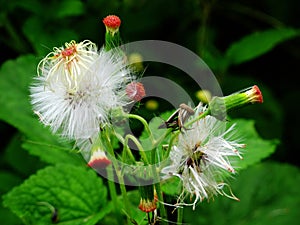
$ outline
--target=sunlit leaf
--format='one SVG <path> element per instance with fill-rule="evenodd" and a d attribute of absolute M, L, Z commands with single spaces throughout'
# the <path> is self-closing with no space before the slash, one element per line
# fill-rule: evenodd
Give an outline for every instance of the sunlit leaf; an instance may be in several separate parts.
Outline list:
<path fill-rule="evenodd" d="M 21 185 L 15 188 L 10 192 L 4 196 L 4 206 L 10 208 L 14 213 L 20 217 L 25 224 L 36 224 L 37 220 L 41 224 L 51 224 L 56 218 L 57 224 L 66 225 L 93 225 L 112 209 L 107 204 L 107 192 L 106 187 L 102 185 L 102 180 L 97 176 L 95 172 L 86 168 L 76 166 L 59 164 L 53 167 L 51 166 L 39 171 L 36 175 L 33 175 Z M 56 217 L 55 212 L 57 212 L 57 218 L 52 217 Z"/>
<path fill-rule="evenodd" d="M 285 28 L 283 29 L 273 29 L 260 32 L 253 33 L 232 44 L 227 50 L 225 56 L 229 61 L 230 64 L 239 64 L 255 58 L 270 51 L 275 46 L 287 40 L 300 35 L 300 31 L 295 29 L 289 28 Z"/>

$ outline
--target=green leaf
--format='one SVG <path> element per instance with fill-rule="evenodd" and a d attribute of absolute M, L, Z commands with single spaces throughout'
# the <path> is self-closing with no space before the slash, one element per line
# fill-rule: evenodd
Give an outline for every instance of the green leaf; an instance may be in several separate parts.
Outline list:
<path fill-rule="evenodd" d="M 241 172 L 234 182 L 231 183 L 231 187 L 234 193 L 240 200 L 240 202 L 235 201 L 222 196 L 218 197 L 213 201 L 200 203 L 194 212 L 189 208 L 185 208 L 185 222 L 193 224 L 226 225 L 228 224 L 235 225 L 248 224 L 255 225 L 270 224 L 274 225 L 291 224 L 298 224 L 299 220 L 299 213 L 300 191 L 299 187 L 300 179 L 300 173 L 299 169 L 290 165 L 269 162 L 255 165 Z"/>
<path fill-rule="evenodd" d="M 5 224 L 8 225 L 21 225 L 22 223 L 22 221 L 14 214 L 8 209 L 3 207 L 0 204 L 0 215 L 1 221 L 5 221 Z"/>
<path fill-rule="evenodd" d="M 27 55 L 19 57 L 15 60 L 10 60 L 5 62 L 2 66 L 0 70 L 0 90 L 2 90 L 0 97 L 0 102 L 1 108 L 0 115 L 0 119 L 15 127 L 27 136 L 34 140 L 42 140 L 57 143 L 57 139 L 46 129 L 40 124 L 37 117 L 34 117 L 29 100 L 29 87 L 33 77 L 36 73 L 36 68 L 38 61 L 35 56 L 31 55 Z"/>
<path fill-rule="evenodd" d="M 229 61 L 230 64 L 239 64 L 248 61 L 268 52 L 274 47 L 282 42 L 295 37 L 300 34 L 299 30 L 294 29 L 290 28 L 285 28 L 283 29 L 273 29 L 260 32 L 253 33 L 232 44 L 226 51 L 225 56 Z"/>
<path fill-rule="evenodd" d="M 3 156 L 5 163 L 9 165 L 11 170 L 15 171 L 19 174 L 25 177 L 27 177 L 32 174 L 36 172 L 39 169 L 43 168 L 45 165 L 38 158 L 31 155 L 21 147 L 22 143 L 22 139 L 21 135 L 18 133 L 11 138 L 9 143 L 5 149 Z"/>
<path fill-rule="evenodd" d="M 4 171 L 0 171 L 0 184 L 1 182 L 0 191 L 0 195 L 9 191 L 13 187 L 20 184 L 22 180 L 21 178 L 12 173 Z"/>
<path fill-rule="evenodd" d="M 1 119 L 18 129 L 21 133 L 25 134 L 28 139 L 22 146 L 24 148 L 29 151 L 30 154 L 40 157 L 44 161 L 48 163 L 66 163 L 77 164 L 82 162 L 78 154 L 71 152 L 72 146 L 58 137 L 53 135 L 48 128 L 45 128 L 33 114 L 29 100 L 29 86 L 36 72 L 37 58 L 31 55 L 26 56 L 23 56 L 15 60 L 11 60 L 4 63 L 0 71 L 0 90 L 3 90 L 0 96 L 0 106 L 1 104 L 0 119 Z"/>
<path fill-rule="evenodd" d="M 279 142 L 278 140 L 266 140 L 261 138 L 257 132 L 255 128 L 255 123 L 253 120 L 239 119 L 234 119 L 232 122 L 236 124 L 236 129 L 238 132 L 232 138 L 232 140 L 241 140 L 240 143 L 246 144 L 246 149 L 242 150 L 243 160 L 236 161 L 238 170 L 244 169 L 249 166 L 257 163 L 268 157 L 275 151 L 277 146 Z"/>
<path fill-rule="evenodd" d="M 169 195 L 174 196 L 178 196 L 182 190 L 181 180 L 177 177 L 172 177 L 172 178 L 165 180 L 162 184 L 162 189 L 163 193 Z"/>
<path fill-rule="evenodd" d="M 15 188 L 3 197 L 3 202 L 4 206 L 10 208 L 26 224 L 39 224 L 51 224 L 51 217 L 54 215 L 53 210 L 57 210 L 58 225 L 93 225 L 112 209 L 107 206 L 107 191 L 101 180 L 93 170 L 82 167 L 59 164 L 61 165 L 51 166 L 39 171 L 36 175 L 33 175 L 21 185 Z"/>
<path fill-rule="evenodd" d="M 82 165 L 86 164 L 86 163 L 79 153 L 71 150 L 71 148 L 66 148 L 62 146 L 49 144 L 48 143 L 36 142 L 28 140 L 22 144 L 22 148 L 26 149 L 32 155 L 38 156 L 42 161 L 47 163 L 54 164 L 64 163 L 69 164 L 78 165 Z"/>

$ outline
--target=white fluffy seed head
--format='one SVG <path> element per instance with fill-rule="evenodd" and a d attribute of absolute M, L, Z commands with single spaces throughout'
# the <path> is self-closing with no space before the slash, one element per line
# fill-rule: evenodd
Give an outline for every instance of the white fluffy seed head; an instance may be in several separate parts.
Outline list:
<path fill-rule="evenodd" d="M 226 173 L 230 175 L 236 173 L 232 165 L 232 159 L 237 157 L 241 158 L 238 149 L 245 146 L 236 142 L 238 141 L 228 139 L 234 131 L 234 125 L 226 129 L 226 122 L 220 121 L 211 116 L 207 116 L 193 124 L 186 130 L 179 135 L 178 142 L 172 149 L 170 153 L 170 164 L 162 169 L 163 178 L 168 178 L 174 176 L 178 177 L 182 180 L 183 191 L 178 200 L 180 202 L 185 205 L 184 200 L 187 195 L 195 196 L 194 202 L 190 204 L 195 208 L 196 203 L 205 199 L 208 199 L 217 194 L 225 195 L 225 196 L 237 199 L 232 193 L 228 194 L 222 190 L 223 184 L 227 187 L 224 181 L 224 176 Z M 206 109 L 199 105 L 196 112 L 196 116 L 204 110 Z"/>
<path fill-rule="evenodd" d="M 127 84 L 133 80 L 132 75 L 122 56 L 112 50 L 108 52 L 103 49 L 97 50 L 94 44 L 88 41 L 85 41 L 78 44 L 71 42 L 64 48 L 55 49 L 56 51 L 47 56 L 39 63 L 38 68 L 39 72 L 30 88 L 31 94 L 31 101 L 33 109 L 45 125 L 49 125 L 54 133 L 58 133 L 70 139 L 87 139 L 92 137 L 100 131 L 100 126 L 108 124 L 110 111 L 115 108 L 122 107 L 129 103 L 130 100 L 126 97 L 125 89 Z"/>

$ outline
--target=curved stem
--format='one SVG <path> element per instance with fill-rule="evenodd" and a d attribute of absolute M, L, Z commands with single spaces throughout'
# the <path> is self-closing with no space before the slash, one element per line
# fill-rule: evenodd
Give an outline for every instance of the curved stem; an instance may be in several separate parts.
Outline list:
<path fill-rule="evenodd" d="M 130 118 L 138 120 L 142 123 L 145 128 L 145 129 L 149 136 L 153 145 L 155 143 L 155 141 L 152 131 L 151 131 L 147 122 L 144 118 L 138 115 L 132 114 L 127 114 L 127 117 Z"/>
<path fill-rule="evenodd" d="M 177 208 L 177 224 L 182 224 L 183 216 L 183 208 L 179 208 L 181 207 Z"/>
<path fill-rule="evenodd" d="M 126 145 L 128 149 L 128 141 L 129 139 L 133 141 L 138 148 L 139 150 L 139 152 L 141 156 L 144 161 L 144 162 L 147 166 L 149 163 L 149 162 L 145 153 L 144 149 L 140 143 L 135 136 L 131 135 L 132 134 L 127 134 L 125 138 L 124 145 L 125 147 Z M 131 151 L 130 152 L 132 155 Z"/>

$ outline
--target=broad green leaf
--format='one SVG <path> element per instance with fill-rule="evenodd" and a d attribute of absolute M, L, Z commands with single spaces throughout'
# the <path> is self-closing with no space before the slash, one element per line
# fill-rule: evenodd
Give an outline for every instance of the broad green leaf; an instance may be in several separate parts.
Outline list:
<path fill-rule="evenodd" d="M 21 220 L 13 213 L 8 209 L 3 207 L 4 206 L 0 205 L 0 215 L 1 221 L 5 221 L 5 225 L 19 225 L 23 224 Z"/>
<path fill-rule="evenodd" d="M 261 138 L 256 131 L 254 120 L 238 119 L 231 121 L 236 124 L 236 139 L 241 143 L 247 144 L 244 150 L 242 150 L 243 159 L 236 162 L 237 166 L 237 170 L 245 169 L 247 167 L 253 164 L 257 163 L 270 156 L 276 149 L 279 140 L 266 140 Z M 233 141 L 235 137 L 233 135 L 232 139 Z"/>
<path fill-rule="evenodd" d="M 70 148 L 66 148 L 62 146 L 49 144 L 40 142 L 35 142 L 28 140 L 22 144 L 22 148 L 26 149 L 31 155 L 33 155 L 37 156 L 44 162 L 52 164 L 64 163 L 69 164 L 78 165 L 82 165 L 86 163 L 80 153 Z"/>
<path fill-rule="evenodd" d="M 52 224 L 53 209 L 57 210 L 57 224 L 64 225 L 93 225 L 112 209 L 107 206 L 107 191 L 101 180 L 93 170 L 82 167 L 60 164 L 61 165 L 51 166 L 37 172 L 37 174 L 33 175 L 21 185 L 15 188 L 3 197 L 3 202 L 4 206 L 10 208 L 26 224 L 40 224 Z"/>
<path fill-rule="evenodd" d="M 268 162 L 255 165 L 240 173 L 234 182 L 230 182 L 233 193 L 240 199 L 240 203 L 222 196 L 216 197 L 214 201 L 199 203 L 194 212 L 191 208 L 185 208 L 185 218 L 184 222 L 193 224 L 228 225 L 226 224 L 236 225 L 249 224 L 254 225 L 273 224 L 271 225 L 294 224 L 298 224 L 299 220 L 299 213 L 300 191 L 299 187 L 300 179 L 300 172 L 298 168 L 286 164 L 272 163 Z"/>
<path fill-rule="evenodd" d="M 15 60 L 9 60 L 3 64 L 0 70 L 0 90 L 2 90 L 0 97 L 0 103 L 1 107 L 0 114 L 0 119 L 15 127 L 16 128 L 27 136 L 34 140 L 43 140 L 46 142 L 57 143 L 57 139 L 46 129 L 40 124 L 37 117 L 35 117 L 30 105 L 29 98 L 29 87 L 32 80 L 36 73 L 36 68 L 38 61 L 35 56 L 31 55 L 27 55 L 19 57 Z"/>
<path fill-rule="evenodd" d="M 33 155 L 40 157 L 44 161 L 48 163 L 69 163 L 78 164 L 80 161 L 79 157 L 73 152 L 71 153 L 72 146 L 67 142 L 52 134 L 49 129 L 45 127 L 40 123 L 38 118 L 33 114 L 29 100 L 29 87 L 36 72 L 36 68 L 38 61 L 35 56 L 30 55 L 23 56 L 15 60 L 8 61 L 3 64 L 0 71 L 0 90 L 4 90 L 0 96 L 0 102 L 1 108 L 0 115 L 0 119 L 15 127 L 29 139 L 22 147 L 29 151 Z"/>
<path fill-rule="evenodd" d="M 232 44 L 226 51 L 225 56 L 229 61 L 230 64 L 239 64 L 248 61 L 268 52 L 274 47 L 282 42 L 300 35 L 300 31 L 295 29 L 289 28 L 285 28 L 283 29 L 273 29 L 260 32 L 253 33 Z"/>
<path fill-rule="evenodd" d="M 22 179 L 18 176 L 17 175 L 10 172 L 4 171 L 0 171 L 0 196 L 5 193 L 9 191 L 15 186 L 19 185 L 22 181 Z M 5 224 L 12 225 L 20 225 L 21 223 L 20 219 L 8 209 L 3 207 L 1 203 L 0 205 L 0 215 L 1 221 L 5 221 Z"/>
<path fill-rule="evenodd" d="M 45 164 L 41 162 L 38 158 L 29 154 L 30 153 L 26 151 L 21 147 L 23 139 L 21 134 L 18 133 L 11 137 L 9 144 L 6 147 L 3 155 L 3 159 L 4 159 L 6 164 L 10 167 L 10 169 L 16 172 L 24 177 L 28 177 L 30 175 L 34 173 L 39 169 L 44 168 Z"/>
<path fill-rule="evenodd" d="M 22 180 L 20 177 L 10 172 L 2 171 L 0 171 L 0 184 L 1 182 L 0 191 L 0 195 L 7 192 L 13 187 L 20 184 Z"/>

